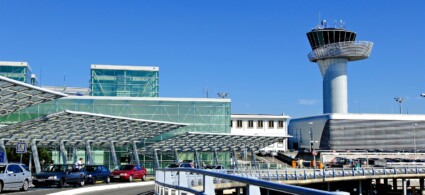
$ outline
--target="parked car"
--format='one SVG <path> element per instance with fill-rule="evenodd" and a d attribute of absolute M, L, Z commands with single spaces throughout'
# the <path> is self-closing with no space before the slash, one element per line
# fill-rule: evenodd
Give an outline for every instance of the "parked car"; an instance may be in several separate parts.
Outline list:
<path fill-rule="evenodd" d="M 341 168 L 345 166 L 343 165 L 349 165 L 351 164 L 351 160 L 344 157 L 336 157 L 329 163 L 329 167 L 341 167 Z"/>
<path fill-rule="evenodd" d="M 193 165 L 190 163 L 172 163 L 168 164 L 166 168 L 193 168 Z"/>
<path fill-rule="evenodd" d="M 33 177 L 33 183 L 35 187 L 44 186 L 50 186 L 55 185 L 58 187 L 63 187 L 65 184 L 74 185 L 84 186 L 85 184 L 86 177 L 86 173 L 83 169 L 73 168 L 73 164 L 56 164 L 51 167 L 48 167 L 43 171 L 37 174 Z"/>
<path fill-rule="evenodd" d="M 209 165 L 205 166 L 205 169 L 224 169 L 224 166 L 222 165 Z"/>
<path fill-rule="evenodd" d="M 23 164 L 13 163 L 1 163 L 0 166 L 0 192 L 4 190 L 16 190 L 27 191 L 32 182 L 31 172 L 27 166 Z"/>
<path fill-rule="evenodd" d="M 130 165 L 122 165 L 117 169 L 112 172 L 110 176 L 111 176 L 111 179 L 116 180 L 126 180 L 131 182 L 135 180 L 133 179 L 142 179 L 142 181 L 145 181 L 146 179 L 146 175 L 147 173 L 145 168 L 140 165 L 134 165 L 128 164 Z"/>
<path fill-rule="evenodd" d="M 110 183 L 110 174 L 111 174 L 108 168 L 104 165 L 88 165 L 84 168 L 86 172 L 86 182 L 88 183 L 95 184 L 97 180 L 98 181 L 103 181 L 106 183 Z"/>

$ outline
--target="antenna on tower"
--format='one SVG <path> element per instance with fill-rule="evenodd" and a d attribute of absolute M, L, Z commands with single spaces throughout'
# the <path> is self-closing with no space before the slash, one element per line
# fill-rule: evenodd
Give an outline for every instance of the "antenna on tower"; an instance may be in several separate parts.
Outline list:
<path fill-rule="evenodd" d="M 339 21 L 339 24 L 340 28 L 345 28 L 345 24 L 342 19 Z"/>
<path fill-rule="evenodd" d="M 326 25 L 326 20 L 322 20 L 321 23 L 322 27 L 325 28 L 326 28 L 327 24 Z"/>
<path fill-rule="evenodd" d="M 228 97 L 228 93 L 226 92 L 221 92 L 217 93 L 218 96 L 222 98 L 227 98 Z"/>

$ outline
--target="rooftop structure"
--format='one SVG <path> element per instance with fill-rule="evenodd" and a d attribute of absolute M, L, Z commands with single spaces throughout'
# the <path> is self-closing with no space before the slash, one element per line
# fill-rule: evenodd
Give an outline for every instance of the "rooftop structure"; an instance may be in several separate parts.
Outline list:
<path fill-rule="evenodd" d="M 326 25 L 326 21 L 323 21 L 321 26 L 319 26 L 307 33 L 307 36 L 313 51 L 308 54 L 309 60 L 312 62 L 317 62 L 323 77 L 323 113 L 348 113 L 347 94 L 347 62 L 350 61 L 361 60 L 369 57 L 373 44 L 372 42 L 364 41 L 356 42 L 356 33 L 347 30 L 343 28 L 328 28 Z"/>
<path fill-rule="evenodd" d="M 26 62 L 6 61 L 0 61 L 0 76 L 3 76 L 9 78 L 26 83 L 36 85 L 36 82 L 35 75 L 31 74 L 31 69 L 28 63 Z"/>
<path fill-rule="evenodd" d="M 114 96 L 137 97 L 158 97 L 159 93 L 159 67 L 135 66 L 102 65 L 93 64 L 91 67 L 91 71 L 90 88 L 92 96 Z"/>

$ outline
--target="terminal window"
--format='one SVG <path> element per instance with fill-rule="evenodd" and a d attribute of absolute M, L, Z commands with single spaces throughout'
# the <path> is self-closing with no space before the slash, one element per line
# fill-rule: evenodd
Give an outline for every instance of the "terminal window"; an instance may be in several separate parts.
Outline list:
<path fill-rule="evenodd" d="M 242 127 L 242 120 L 237 120 L 237 127 L 240 128 Z"/>
<path fill-rule="evenodd" d="M 260 128 L 263 128 L 263 121 L 258 121 L 257 125 L 259 129 Z"/>
<path fill-rule="evenodd" d="M 253 128 L 254 124 L 253 126 L 253 120 L 249 120 L 248 123 L 248 128 Z"/>
<path fill-rule="evenodd" d="M 284 126 L 284 122 L 282 121 L 278 121 L 278 128 L 283 128 Z"/>
<path fill-rule="evenodd" d="M 270 128 L 274 128 L 274 121 L 268 121 L 268 127 Z"/>

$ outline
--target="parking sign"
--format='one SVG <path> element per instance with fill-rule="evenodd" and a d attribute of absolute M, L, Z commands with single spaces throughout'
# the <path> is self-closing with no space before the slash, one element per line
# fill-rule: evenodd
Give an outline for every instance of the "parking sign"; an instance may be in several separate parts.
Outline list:
<path fill-rule="evenodd" d="M 16 153 L 27 153 L 27 146 L 26 142 L 18 142 L 16 146 Z"/>

